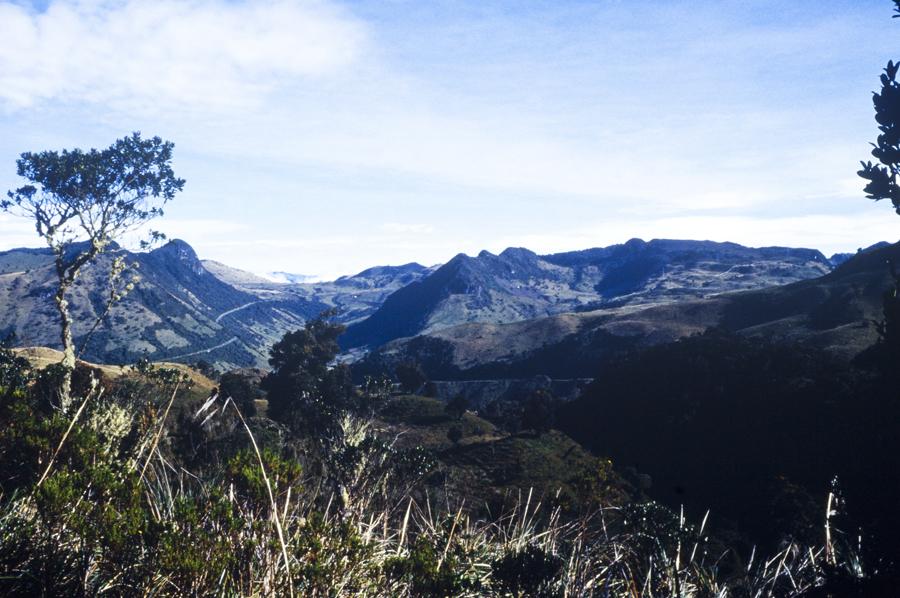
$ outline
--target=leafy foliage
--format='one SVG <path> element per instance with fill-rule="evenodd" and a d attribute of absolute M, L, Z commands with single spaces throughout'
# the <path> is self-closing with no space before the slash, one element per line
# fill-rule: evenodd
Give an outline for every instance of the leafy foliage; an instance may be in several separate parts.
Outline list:
<path fill-rule="evenodd" d="M 458 444 L 463 437 L 463 432 L 460 426 L 451 426 L 447 432 L 447 437 L 454 445 Z"/>
<path fill-rule="evenodd" d="M 897 80 L 900 64 L 889 61 L 880 78 L 881 90 L 872 94 L 876 120 L 880 132 L 873 146 L 872 155 L 881 163 L 863 162 L 858 175 L 868 181 L 864 189 L 868 198 L 878 201 L 884 199 L 890 200 L 896 212 L 900 215 L 900 185 L 897 180 L 900 175 L 900 84 Z M 879 362 L 881 367 L 888 370 L 895 369 L 900 360 L 900 289 L 900 277 L 896 270 L 896 264 L 891 263 L 894 287 L 886 292 L 883 299 L 884 319 L 878 326 L 880 345 L 869 357 Z M 900 16 L 900 5 L 895 1 L 895 17 Z"/>
<path fill-rule="evenodd" d="M 864 189 L 868 197 L 876 201 L 884 199 L 890 200 L 898 214 L 900 214 L 900 186 L 897 181 L 898 171 L 900 167 L 900 83 L 896 81 L 899 65 L 890 60 L 881 77 L 882 88 L 880 92 L 873 94 L 873 101 L 880 133 L 871 154 L 881 163 L 862 162 L 862 169 L 858 172 L 859 176 L 869 181 Z"/>
<path fill-rule="evenodd" d="M 601 490 L 613 474 L 609 461 L 595 462 L 596 470 L 573 482 L 573 497 L 591 507 L 575 518 L 560 506 L 548 509 L 536 495 L 521 495 L 503 508 L 480 516 L 471 510 L 454 506 L 465 494 L 446 495 L 447 508 L 431 502 L 422 477 L 434 469 L 433 455 L 411 448 L 400 448 L 378 437 L 365 410 L 342 411 L 334 424 L 339 431 L 315 458 L 305 448 L 316 441 L 261 417 L 245 419 L 226 398 L 212 397 L 213 421 L 229 417 L 227 426 L 210 430 L 224 441 L 211 448 L 202 466 L 189 473 L 179 438 L 182 419 L 165 419 L 174 380 L 144 365 L 124 381 L 102 381 L 105 402 L 90 396 L 81 418 L 72 422 L 57 411 L 42 409 L 28 380 L 0 410 L 0 591 L 8 595 L 261 595 L 358 596 L 483 595 L 487 596 L 632 595 L 636 586 L 661 595 L 770 595 L 798 596 L 816 587 L 872 588 L 851 543 L 835 541 L 830 552 L 814 545 L 797 547 L 726 574 L 710 560 L 706 531 L 654 503 L 612 508 Z M 427 402 L 443 423 L 453 423 L 436 400 L 400 396 L 419 415 Z M 376 399 L 355 398 L 357 404 L 381 405 L 385 383 L 373 381 L 357 393 L 374 393 Z M 535 437 L 509 437 L 512 442 L 549 443 L 557 432 Z M 835 517 L 830 522 L 836 538 L 845 524 Z M 465 460 L 468 446 L 450 450 Z M 470 426 L 473 415 L 468 413 L 459 425 Z M 189 420 L 197 408 L 190 406 L 183 413 Z M 561 505 L 559 496 L 546 499 Z"/>
<path fill-rule="evenodd" d="M 538 434 L 545 432 L 553 426 L 554 422 L 554 415 L 555 411 L 554 406 L 555 401 L 551 394 L 543 390 L 536 390 L 531 396 L 527 398 L 524 404 L 522 414 L 522 428 L 532 430 Z"/>
<path fill-rule="evenodd" d="M 415 362 L 404 362 L 399 364 L 395 368 L 395 374 L 402 391 L 410 394 L 414 394 L 421 390 L 428 381 L 427 377 L 419 364 Z"/>
<path fill-rule="evenodd" d="M 446 402 L 445 409 L 446 413 L 455 419 L 460 420 L 469 408 L 470 406 L 469 402 L 465 395 L 459 393 Z"/>
<path fill-rule="evenodd" d="M 340 350 L 336 339 L 345 330 L 343 326 L 329 322 L 331 313 L 327 312 L 307 323 L 304 328 L 288 333 L 272 347 L 269 362 L 273 369 L 263 382 L 263 389 L 267 391 L 270 417 L 287 424 L 298 431 L 312 431 L 325 438 L 336 432 L 336 420 L 340 411 L 351 406 L 355 396 L 348 368 L 342 365 L 331 365 Z"/>
<path fill-rule="evenodd" d="M 242 413 L 247 416 L 253 416 L 257 414 L 256 401 L 261 400 L 265 397 L 265 393 L 261 390 L 255 380 L 256 376 L 250 375 L 240 371 L 233 371 L 223 373 L 219 380 L 218 390 L 220 395 L 224 397 L 229 397 L 236 402 Z"/>
<path fill-rule="evenodd" d="M 32 182 L 8 193 L 8 199 L 0 203 L 3 209 L 18 209 L 34 219 L 39 234 L 54 240 L 53 248 L 64 253 L 76 240 L 87 240 L 101 248 L 116 236 L 151 218 L 162 215 L 162 206 L 150 203 L 154 199 L 164 204 L 183 188 L 184 180 L 176 177 L 171 167 L 173 144 L 157 137 L 142 139 L 140 133 L 133 133 L 103 150 L 92 149 L 86 152 L 80 149 L 23 153 L 17 162 L 17 175 Z M 84 251 L 64 255 L 62 264 L 67 272 L 74 272 L 84 261 Z"/>
<path fill-rule="evenodd" d="M 0 202 L 0 209 L 32 219 L 37 232 L 53 252 L 57 286 L 54 300 L 60 319 L 60 335 L 63 352 L 59 408 L 66 413 L 71 405 L 71 372 L 75 369 L 76 351 L 67 296 L 81 269 L 106 250 L 115 239 L 163 213 L 162 206 L 183 188 L 184 180 L 176 177 L 171 166 L 173 144 L 156 137 L 143 140 L 138 132 L 117 141 L 107 149 L 25 152 L 17 161 L 17 174 L 30 183 L 7 193 L 8 198 Z M 126 292 L 131 290 L 130 282 L 120 283 L 124 266 L 122 261 L 115 261 L 111 272 L 108 308 Z M 164 237 L 155 232 L 150 235 L 155 240 Z"/>
<path fill-rule="evenodd" d="M 28 360 L 18 356 L 10 349 L 0 344 L 0 405 L 5 405 L 15 398 L 20 397 L 26 392 L 28 385 L 33 378 L 32 368 Z"/>

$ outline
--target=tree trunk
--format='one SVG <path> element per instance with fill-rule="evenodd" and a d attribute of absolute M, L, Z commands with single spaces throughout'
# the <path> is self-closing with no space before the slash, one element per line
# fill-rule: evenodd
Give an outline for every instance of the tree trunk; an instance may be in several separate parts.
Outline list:
<path fill-rule="evenodd" d="M 60 403 L 60 409 L 64 414 L 68 411 L 72 401 L 71 390 L 72 374 L 75 368 L 76 360 L 75 344 L 73 339 L 71 318 L 68 309 L 68 303 L 65 297 L 69 285 L 61 280 L 55 298 L 55 302 L 60 315 L 61 327 L 61 338 L 63 349 L 63 357 L 61 364 L 64 369 L 59 391 Z"/>

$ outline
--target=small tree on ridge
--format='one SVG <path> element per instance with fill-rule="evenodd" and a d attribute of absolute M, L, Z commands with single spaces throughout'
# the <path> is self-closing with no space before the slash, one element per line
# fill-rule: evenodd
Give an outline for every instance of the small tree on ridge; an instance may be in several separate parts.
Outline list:
<path fill-rule="evenodd" d="M 54 299 L 60 318 L 60 329 L 65 373 L 60 388 L 60 409 L 65 412 L 71 404 L 71 374 L 75 367 L 76 351 L 67 296 L 82 268 L 106 250 L 114 240 L 163 213 L 162 206 L 183 188 L 184 180 L 176 177 L 171 166 L 173 144 L 156 137 L 144 139 L 137 132 L 118 140 L 107 149 L 84 151 L 80 149 L 23 153 L 17 161 L 17 174 L 30 182 L 7 194 L 9 198 L 0 202 L 0 208 L 7 212 L 32 218 L 36 231 L 53 252 L 57 287 Z M 158 233 L 150 233 L 155 238 L 162 238 Z"/>

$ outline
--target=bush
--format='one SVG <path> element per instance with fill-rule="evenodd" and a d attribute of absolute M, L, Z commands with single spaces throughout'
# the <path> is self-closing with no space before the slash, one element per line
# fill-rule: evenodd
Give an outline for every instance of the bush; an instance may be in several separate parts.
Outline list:
<path fill-rule="evenodd" d="M 493 562 L 491 566 L 493 578 L 498 588 L 503 592 L 516 596 L 547 597 L 561 595 L 555 587 L 565 564 L 559 556 L 548 553 L 540 547 L 533 545 L 528 545 L 524 549 L 509 552 Z"/>

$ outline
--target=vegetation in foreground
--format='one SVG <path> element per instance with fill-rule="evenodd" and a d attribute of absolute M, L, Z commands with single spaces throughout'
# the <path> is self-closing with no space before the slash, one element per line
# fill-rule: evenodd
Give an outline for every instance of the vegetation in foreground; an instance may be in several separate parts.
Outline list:
<path fill-rule="evenodd" d="M 371 380 L 362 389 L 350 385 L 345 367 L 324 367 L 336 352 L 335 327 L 319 319 L 273 348 L 273 372 L 264 379 L 270 417 L 250 415 L 260 403 L 231 381 L 234 394 L 178 403 L 188 379 L 179 372 L 143 364 L 128 375 L 113 380 L 82 366 L 72 376 L 73 416 L 65 417 L 53 406 L 58 387 L 58 365 L 34 371 L 28 361 L 5 349 L 0 354 L 0 451 L 2 499 L 0 506 L 0 585 L 5 595 L 32 595 L 589 596 L 797 596 L 831 587 L 831 596 L 873 590 L 871 574 L 837 528 L 839 502 L 829 507 L 829 536 L 815 546 L 789 542 L 767 558 L 730 550 L 712 536 L 705 520 L 693 522 L 651 501 L 628 502 L 611 490 L 616 475 L 585 454 L 576 459 L 582 468 L 565 493 L 508 488 L 505 501 L 471 504 L 475 477 L 465 479 L 463 488 L 445 483 L 448 470 L 475 472 L 465 461 L 490 447 L 522 459 L 570 459 L 575 443 L 559 455 L 560 435 L 532 430 L 506 436 L 470 413 L 438 409 L 433 399 L 391 396 L 389 382 Z M 419 439 L 406 445 L 397 437 L 401 424 Z M 461 439 L 446 433 L 457 425 L 467 430 Z"/>

